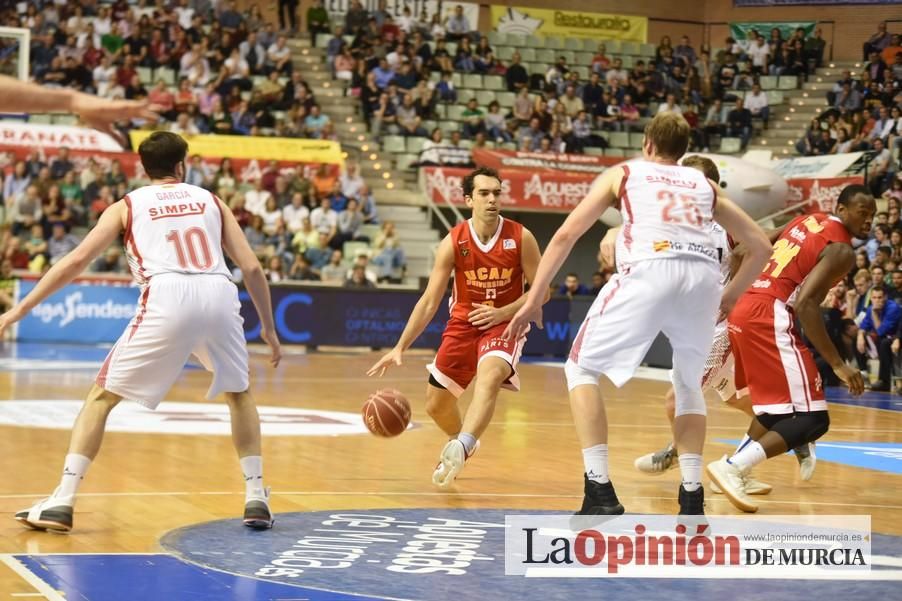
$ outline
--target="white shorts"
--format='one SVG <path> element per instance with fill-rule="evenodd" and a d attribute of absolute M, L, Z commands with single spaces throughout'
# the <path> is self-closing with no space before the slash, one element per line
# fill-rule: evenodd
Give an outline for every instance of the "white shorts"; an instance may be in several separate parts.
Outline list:
<path fill-rule="evenodd" d="M 213 381 L 207 393 L 208 400 L 223 392 L 242 392 L 249 388 L 248 353 L 244 336 L 237 287 L 223 275 L 162 274 L 154 276 L 141 295 L 139 310 L 108 355 L 96 379 L 97 386 L 124 398 L 135 401 L 154 410 L 175 382 L 192 354 L 213 374 Z"/>
<path fill-rule="evenodd" d="M 602 289 L 590 309 L 573 343 L 569 359 L 585 371 L 605 375 L 618 387 L 627 382 L 644 359 L 649 348 L 660 331 L 666 335 L 673 349 L 674 370 L 679 370 L 684 382 L 697 382 L 701 384 L 706 358 L 711 347 L 718 308 L 721 297 L 720 274 L 716 263 L 704 260 L 672 258 L 642 261 L 634 265 L 627 273 L 614 275 Z"/>
<path fill-rule="evenodd" d="M 734 360 L 727 327 L 727 321 L 716 324 L 714 339 L 705 364 L 705 371 L 702 382 L 703 391 L 714 391 L 720 396 L 721 400 L 725 402 L 735 395 L 736 391 L 734 376 Z"/>

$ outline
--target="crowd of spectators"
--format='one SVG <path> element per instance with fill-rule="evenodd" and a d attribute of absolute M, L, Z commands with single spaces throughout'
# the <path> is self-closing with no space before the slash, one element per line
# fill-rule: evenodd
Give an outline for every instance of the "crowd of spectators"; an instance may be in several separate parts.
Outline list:
<path fill-rule="evenodd" d="M 657 112 L 680 112 L 693 127 L 693 150 L 711 148 L 712 137 L 735 136 L 746 146 L 753 132 L 754 119 L 767 128 L 769 115 L 768 99 L 757 81 L 761 75 L 805 75 L 822 62 L 825 45 L 819 28 L 809 39 L 801 28 L 785 41 L 777 28 L 768 40 L 754 31 L 745 46 L 728 37 L 723 48 L 695 47 L 685 35 L 675 47 L 668 35 L 662 38 L 653 58 L 636 60 L 632 69 L 624 68 L 622 58 L 608 54 L 605 43 L 599 43 L 586 80 L 563 56 L 540 70 L 523 63 L 520 52 L 515 51 L 509 61 L 500 60 L 486 37 L 479 34 L 458 5 L 444 23 L 437 15 L 411 15 L 409 10 L 396 22 L 383 3 L 370 13 L 356 1 L 341 24 L 333 23 L 333 37 L 328 41 L 327 56 L 337 78 L 349 79 L 352 93 L 360 98 L 362 112 L 373 135 L 434 136 L 421 123 L 437 118 L 436 105 L 458 101 L 451 73 L 477 73 L 503 76 L 508 90 L 517 95 L 512 108 L 502 110 L 496 102 L 482 107 L 475 100 L 468 102 L 459 133 L 476 144 L 513 143 L 518 149 L 577 152 L 607 145 L 605 131 L 641 131 L 643 120 Z"/>
<path fill-rule="evenodd" d="M 20 3 L 26 12 L 18 14 L 16 4 L 2 11 L 0 20 L 6 24 L 31 30 L 30 68 L 32 77 L 43 85 L 69 87 L 111 98 L 146 99 L 161 108 L 162 122 L 156 125 L 178 133 L 203 133 L 336 139 L 333 123 L 316 102 L 311 88 L 294 68 L 286 34 L 264 20 L 257 4 L 240 13 L 234 0 L 219 2 L 188 0 L 153 3 L 141 0 L 135 6 L 124 0 L 117 0 L 111 4 L 40 2 Z M 122 124 L 123 128 L 142 124 Z"/>
<path fill-rule="evenodd" d="M 861 151 L 873 151 L 873 157 L 868 168 L 868 182 L 876 196 L 890 188 L 895 174 L 899 172 L 902 149 L 902 39 L 900 35 L 887 32 L 886 23 L 880 23 L 877 31 L 864 45 L 865 63 L 860 71 L 845 70 L 826 95 L 830 108 L 811 121 L 805 134 L 795 146 L 800 154 L 812 156 Z"/>

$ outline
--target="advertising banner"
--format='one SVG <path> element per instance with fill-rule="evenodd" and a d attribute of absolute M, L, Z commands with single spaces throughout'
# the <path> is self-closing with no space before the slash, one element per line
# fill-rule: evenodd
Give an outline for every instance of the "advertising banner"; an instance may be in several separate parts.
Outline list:
<path fill-rule="evenodd" d="M 563 171 L 587 173 L 597 175 L 609 167 L 623 162 L 624 158 L 594 156 L 590 155 L 553 153 L 538 153 L 504 150 L 495 150 L 483 148 L 473 148 L 472 153 L 474 163 L 501 171 L 503 176 L 508 169 L 524 169 L 532 171 Z"/>
<path fill-rule="evenodd" d="M 64 146 L 74 150 L 80 150 L 94 152 L 122 152 L 122 146 L 112 137 L 95 129 L 64 125 L 36 124 L 10 120 L 0 120 L 0 146 L 20 147 L 32 149 L 40 147 L 47 148 L 58 148 Z"/>
<path fill-rule="evenodd" d="M 596 173 L 572 173 L 561 171 L 532 171 L 520 169 L 509 169 L 502 172 L 502 190 L 501 203 L 503 209 L 548 212 L 569 212 L 585 197 L 596 177 Z M 469 169 L 428 167 L 420 170 L 424 174 L 425 190 L 430 200 L 440 206 L 449 203 L 459 206 L 466 206 L 462 194 L 462 179 L 469 173 Z"/>
<path fill-rule="evenodd" d="M 802 209 L 805 213 L 818 212 L 832 212 L 842 189 L 851 184 L 863 184 L 863 176 L 850 176 L 846 177 L 824 178 L 800 178 L 788 180 L 788 186 L 787 207 L 805 201 L 809 201 Z"/>
<path fill-rule="evenodd" d="M 748 37 L 749 33 L 754 30 L 764 37 L 766 41 L 770 39 L 770 33 L 772 29 L 776 28 L 780 30 L 781 36 L 784 40 L 791 38 L 796 29 L 800 27 L 804 29 L 806 38 L 813 35 L 816 23 L 815 21 L 795 22 L 787 22 L 740 22 L 730 23 L 730 34 L 745 51 L 748 47 L 750 41 Z"/>
<path fill-rule="evenodd" d="M 492 25 L 497 32 L 514 34 L 587 38 L 594 38 L 600 40 L 622 40 L 643 43 L 647 42 L 648 17 L 641 16 L 519 7 L 508 7 L 501 5 L 491 5 Z"/>
<path fill-rule="evenodd" d="M 441 14 L 443 20 L 453 14 L 456 6 L 461 6 L 465 17 L 473 30 L 477 30 L 479 21 L 479 4 L 463 2 L 442 2 L 438 0 L 386 0 L 385 9 L 397 23 L 397 19 L 403 15 L 403 8 L 406 6 L 410 8 L 412 17 L 417 18 L 425 11 L 429 19 L 437 13 Z M 343 18 L 351 4 L 351 0 L 324 0 L 323 6 L 333 17 L 339 15 Z M 362 0 L 363 7 L 371 13 L 377 9 L 379 5 L 378 0 Z"/>
<path fill-rule="evenodd" d="M 380 290 L 363 292 L 331 287 L 306 287 L 272 286 L 271 291 L 276 330 L 281 341 L 286 344 L 358 346 L 389 348 L 395 345 L 420 294 L 416 291 Z M 532 329 L 524 350 L 525 354 L 563 356 L 569 351 L 571 332 L 569 320 L 570 304 L 568 298 L 551 299 L 543 308 L 544 329 Z M 416 348 L 438 348 L 448 315 L 446 302 L 442 302 L 436 315 L 412 346 Z M 252 342 L 260 342 L 260 323 L 247 291 L 240 294 L 246 339 Z"/>
<path fill-rule="evenodd" d="M 117 340 L 137 311 L 140 289 L 135 287 L 69 284 L 38 305 L 23 319 L 17 324 L 17 340 L 65 342 L 92 344 L 113 342 Z M 33 281 L 23 280 L 18 283 L 18 298 L 24 298 L 37 284 Z"/>
<path fill-rule="evenodd" d="M 902 0 L 734 0 L 734 6 L 739 7 L 763 7 L 780 6 L 803 5 L 852 5 L 856 4 L 867 5 L 885 5 L 902 4 Z"/>
<path fill-rule="evenodd" d="M 864 153 L 859 152 L 831 155 L 804 157 L 797 157 L 777 160 L 769 165 L 773 170 L 786 179 L 801 178 L 826 178 L 839 176 L 858 161 Z"/>
<path fill-rule="evenodd" d="M 203 157 L 223 157 L 264 160 L 278 160 L 297 163 L 320 163 L 343 164 L 339 142 L 324 140 L 249 136 L 217 135 L 182 135 L 189 145 L 188 155 L 198 154 Z M 130 134 L 132 145 L 134 149 L 153 132 L 148 130 L 132 130 Z"/>

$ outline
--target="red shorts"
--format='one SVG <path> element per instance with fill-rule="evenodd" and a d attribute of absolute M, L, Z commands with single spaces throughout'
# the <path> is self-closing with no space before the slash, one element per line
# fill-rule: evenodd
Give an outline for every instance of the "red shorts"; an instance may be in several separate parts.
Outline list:
<path fill-rule="evenodd" d="M 803 342 L 794 324 L 793 311 L 782 301 L 763 294 L 749 294 L 742 296 L 729 317 L 729 330 L 735 361 L 735 382 L 738 396 L 751 395 L 753 409 L 756 414 L 783 414 L 827 410 L 822 382 L 811 352 Z"/>
<path fill-rule="evenodd" d="M 511 374 L 501 387 L 519 392 L 520 385 L 516 369 L 526 340 L 525 336 L 515 341 L 507 341 L 500 338 L 508 323 L 499 324 L 483 332 L 467 322 L 451 320 L 447 325 L 442 337 L 442 342 L 434 360 L 427 368 L 436 381 L 457 397 L 463 393 L 476 374 L 478 365 L 484 358 L 492 356 L 503 358 L 511 367 Z"/>

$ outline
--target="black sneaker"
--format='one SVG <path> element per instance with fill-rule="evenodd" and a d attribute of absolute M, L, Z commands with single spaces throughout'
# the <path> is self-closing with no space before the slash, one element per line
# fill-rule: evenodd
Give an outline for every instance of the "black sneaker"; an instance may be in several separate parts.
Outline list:
<path fill-rule="evenodd" d="M 50 497 L 41 501 L 31 508 L 17 512 L 14 517 L 17 521 L 30 528 L 38 530 L 45 530 L 60 533 L 67 533 L 73 528 L 73 515 L 72 496 L 62 499 Z"/>
<path fill-rule="evenodd" d="M 573 515 L 621 515 L 626 511 L 619 501 L 613 486 L 611 482 L 599 483 L 590 479 L 584 473 L 584 498 L 581 509 Z"/>
<path fill-rule="evenodd" d="M 266 489 L 265 494 L 266 498 L 262 499 L 251 499 L 246 502 L 243 521 L 245 526 L 258 530 L 271 529 L 274 523 L 274 520 L 268 504 L 269 493 L 269 489 Z"/>
<path fill-rule="evenodd" d="M 681 484 L 679 490 L 679 494 L 678 498 L 680 506 L 679 515 L 704 515 L 704 489 L 700 486 L 695 491 L 689 492 Z"/>

